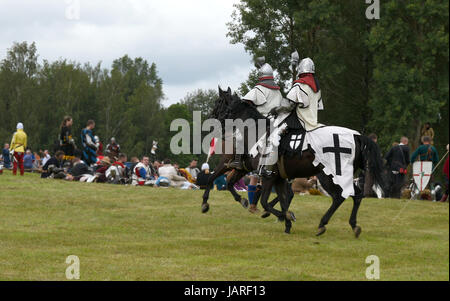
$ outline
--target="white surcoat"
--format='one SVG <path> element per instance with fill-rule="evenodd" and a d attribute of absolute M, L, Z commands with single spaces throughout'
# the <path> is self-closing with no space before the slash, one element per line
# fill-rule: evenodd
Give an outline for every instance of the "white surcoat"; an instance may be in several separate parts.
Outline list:
<path fill-rule="evenodd" d="M 244 100 L 250 101 L 255 104 L 257 109 L 259 113 L 266 117 L 272 109 L 281 106 L 283 98 L 280 90 L 275 89 L 271 89 L 260 85 L 258 85 L 254 88 L 243 97 L 243 101 Z"/>
<path fill-rule="evenodd" d="M 310 131 L 322 126 L 324 125 L 318 123 L 318 110 L 323 110 L 323 104 L 320 89 L 316 94 L 313 90 L 309 85 L 300 83 L 295 83 L 295 84 L 288 93 L 287 98 L 291 101 L 298 104 L 297 109 L 297 114 L 302 124 L 307 131 Z"/>

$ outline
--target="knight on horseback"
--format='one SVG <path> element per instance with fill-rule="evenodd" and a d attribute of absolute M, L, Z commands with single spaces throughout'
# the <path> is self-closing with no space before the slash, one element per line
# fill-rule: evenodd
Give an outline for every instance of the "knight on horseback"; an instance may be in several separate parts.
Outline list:
<path fill-rule="evenodd" d="M 293 66 L 296 66 L 297 74 L 298 79 L 294 83 L 287 95 L 287 100 L 289 101 L 289 105 L 275 108 L 269 113 L 274 116 L 292 112 L 296 109 L 296 114 L 300 123 L 299 127 L 303 128 L 303 130 L 310 131 L 322 126 L 324 125 L 318 123 L 318 111 L 324 109 L 319 84 L 315 75 L 315 65 L 311 58 L 304 58 L 298 64 L 298 52 L 293 52 L 291 61 Z M 272 165 L 263 165 L 260 169 L 260 175 L 267 177 L 273 176 L 276 164 Z M 287 123 L 289 129 L 291 126 L 289 120 Z M 294 121 L 298 121 L 296 117 Z"/>
<path fill-rule="evenodd" d="M 255 65 L 258 69 L 259 81 L 254 88 L 245 95 L 242 100 L 251 104 L 265 117 L 268 117 L 273 110 L 287 104 L 287 102 L 283 97 L 280 91 L 280 87 L 274 81 L 273 69 L 269 64 L 265 62 L 265 57 L 260 57 L 255 60 Z M 229 165 L 230 168 L 234 168 L 239 170 L 243 169 L 242 159 L 243 155 L 239 154 L 236 154 L 234 160 Z"/>

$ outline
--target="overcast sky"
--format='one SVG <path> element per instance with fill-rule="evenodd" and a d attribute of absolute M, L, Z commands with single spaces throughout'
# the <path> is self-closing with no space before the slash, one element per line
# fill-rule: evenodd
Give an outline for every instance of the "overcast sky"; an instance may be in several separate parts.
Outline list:
<path fill-rule="evenodd" d="M 250 55 L 245 52 L 243 45 L 232 45 L 226 36 L 227 30 L 226 23 L 230 21 L 234 3 L 239 0 L 193 0 L 189 1 L 173 0 L 164 1 L 148 0 L 0 0 L 0 60 L 5 58 L 6 52 L 14 41 L 36 42 L 40 60 L 45 59 L 52 61 L 62 58 L 95 64 L 102 60 L 102 67 L 110 68 L 112 61 L 126 54 L 132 57 L 140 56 L 150 62 L 155 62 L 164 83 L 163 89 L 167 99 L 162 103 L 166 106 L 177 102 L 189 92 L 199 89 L 216 88 L 219 84 L 225 88 L 229 86 L 234 90 L 246 79 L 252 67 Z"/>

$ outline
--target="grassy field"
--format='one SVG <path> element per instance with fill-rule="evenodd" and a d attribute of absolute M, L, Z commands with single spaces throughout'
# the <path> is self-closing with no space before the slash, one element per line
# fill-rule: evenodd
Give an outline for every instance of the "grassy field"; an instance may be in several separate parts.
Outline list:
<path fill-rule="evenodd" d="M 377 255 L 380 260 L 380 280 L 449 280 L 449 204 L 414 201 L 364 199 L 360 209 L 359 224 L 363 230 L 360 239 L 355 239 L 348 223 L 352 202 L 347 200 L 332 219 L 325 234 L 318 238 L 314 236 L 319 220 L 331 203 L 328 198 L 313 196 L 296 196 L 291 207 L 298 217 L 290 236 L 283 233 L 283 225 L 271 217 L 264 220 L 247 212 L 226 192 L 211 192 L 211 211 L 202 215 L 200 208 L 202 192 L 96 184 L 72 183 L 53 180 L 42 180 L 35 175 L 28 174 L 24 177 L 13 177 L 9 171 L 0 176 L 0 280 L 65 280 L 66 256 L 73 255 L 79 256 L 81 280 L 365 280 L 366 256 Z"/>

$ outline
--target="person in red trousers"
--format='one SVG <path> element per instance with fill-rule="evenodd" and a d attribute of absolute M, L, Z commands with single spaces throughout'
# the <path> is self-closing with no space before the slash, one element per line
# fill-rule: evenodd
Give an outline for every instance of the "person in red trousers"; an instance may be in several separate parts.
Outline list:
<path fill-rule="evenodd" d="M 19 122 L 17 125 L 17 130 L 13 135 L 10 148 L 14 158 L 13 167 L 13 175 L 17 175 L 17 168 L 19 167 L 20 171 L 20 175 L 23 176 L 24 174 L 24 167 L 23 163 L 24 153 L 27 146 L 27 136 L 23 129 L 24 128 L 23 124 Z"/>

